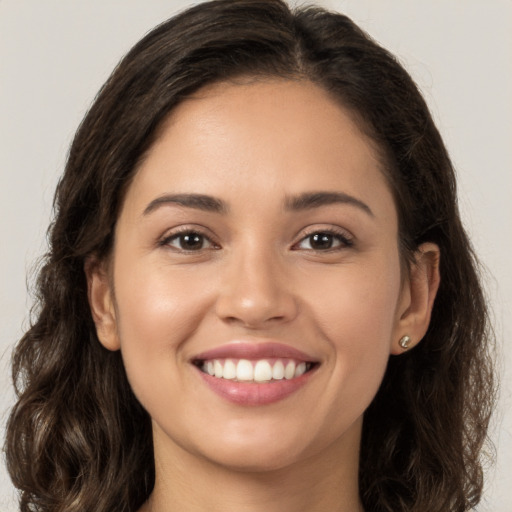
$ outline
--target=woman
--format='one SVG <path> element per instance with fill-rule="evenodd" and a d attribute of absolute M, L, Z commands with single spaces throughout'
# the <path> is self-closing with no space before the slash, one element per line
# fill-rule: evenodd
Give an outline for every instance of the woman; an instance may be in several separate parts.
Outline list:
<path fill-rule="evenodd" d="M 487 353 L 488 333 L 486 309 L 471 250 L 457 212 L 453 168 L 421 95 L 400 65 L 345 17 L 312 8 L 291 12 L 283 2 L 269 1 L 222 1 L 201 4 L 159 26 L 132 49 L 105 85 L 77 133 L 57 195 L 50 253 L 39 278 L 40 313 L 16 349 L 14 364 L 20 395 L 9 422 L 7 444 L 8 465 L 14 483 L 22 490 L 21 510 L 203 510 L 466 511 L 478 503 L 483 482 L 479 454 L 485 437 L 492 401 L 492 377 Z"/>

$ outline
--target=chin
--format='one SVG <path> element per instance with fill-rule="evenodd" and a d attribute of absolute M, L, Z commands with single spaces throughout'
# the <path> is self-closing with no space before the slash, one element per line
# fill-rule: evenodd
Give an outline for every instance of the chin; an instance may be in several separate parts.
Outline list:
<path fill-rule="evenodd" d="M 333 441 L 326 438 L 309 438 L 303 435 L 306 430 L 306 426 L 295 433 L 289 428 L 272 428 L 261 423 L 251 432 L 242 432 L 226 431 L 222 438 L 215 439 L 210 437 L 207 444 L 196 445 L 192 451 L 216 465 L 222 466 L 228 469 L 241 472 L 261 473 L 278 471 L 295 465 L 323 451 Z"/>
<path fill-rule="evenodd" d="M 231 471 L 243 473 L 264 473 L 275 472 L 293 466 L 302 460 L 301 454 L 291 453 L 287 453 L 286 456 L 257 448 L 248 447 L 235 450 L 229 448 L 221 453 L 210 454 L 209 460 L 216 465 L 221 466 Z"/>

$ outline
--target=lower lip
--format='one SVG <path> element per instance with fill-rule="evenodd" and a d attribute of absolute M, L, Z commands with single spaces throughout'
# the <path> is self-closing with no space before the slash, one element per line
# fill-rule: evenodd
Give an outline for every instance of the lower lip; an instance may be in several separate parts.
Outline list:
<path fill-rule="evenodd" d="M 201 371 L 197 368 L 200 376 L 210 389 L 223 398 L 238 405 L 252 406 L 265 405 L 274 403 L 284 399 L 296 392 L 306 384 L 316 369 L 315 367 L 299 377 L 274 381 L 267 383 L 243 382 L 236 381 L 214 377 Z"/>

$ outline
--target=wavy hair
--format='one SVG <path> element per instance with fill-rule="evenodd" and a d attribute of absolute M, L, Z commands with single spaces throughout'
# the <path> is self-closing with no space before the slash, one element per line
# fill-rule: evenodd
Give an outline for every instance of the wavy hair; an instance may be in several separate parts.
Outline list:
<path fill-rule="evenodd" d="M 5 448 L 9 473 L 20 494 L 21 512 L 79 512 L 136 511 L 150 495 L 155 481 L 150 418 L 130 390 L 119 352 L 109 352 L 99 344 L 89 308 L 84 263 L 92 254 L 101 259 L 109 254 L 120 205 L 141 160 L 158 135 L 158 128 L 177 104 L 205 85 L 246 75 L 312 81 L 349 109 L 382 154 L 398 212 L 401 253 L 406 262 L 421 242 L 435 242 L 441 249 L 441 282 L 428 332 L 417 348 L 398 357 L 392 356 L 379 391 L 365 414 L 360 459 L 360 495 L 366 510 L 374 512 L 458 512 L 470 510 L 480 499 L 483 479 L 480 456 L 494 399 L 490 328 L 476 260 L 458 214 L 454 169 L 425 103 L 413 81 L 398 61 L 345 16 L 316 7 L 290 8 L 281 0 L 218 0 L 194 6 L 155 28 L 124 57 L 100 92 L 76 133 L 54 201 L 54 220 L 49 230 L 49 249 L 38 276 L 36 304 L 29 329 L 19 342 L 13 356 L 13 376 L 18 398 L 9 418 Z"/>

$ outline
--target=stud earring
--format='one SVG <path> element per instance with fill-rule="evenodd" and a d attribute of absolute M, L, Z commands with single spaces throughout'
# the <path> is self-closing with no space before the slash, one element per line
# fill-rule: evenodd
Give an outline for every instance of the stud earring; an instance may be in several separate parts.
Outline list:
<path fill-rule="evenodd" d="M 410 340 L 410 337 L 406 335 L 399 340 L 399 345 L 405 350 L 409 349 L 410 348 L 409 344 Z"/>

